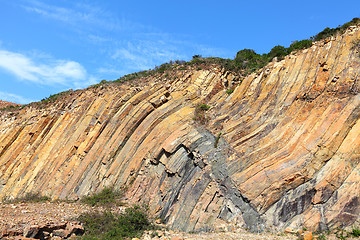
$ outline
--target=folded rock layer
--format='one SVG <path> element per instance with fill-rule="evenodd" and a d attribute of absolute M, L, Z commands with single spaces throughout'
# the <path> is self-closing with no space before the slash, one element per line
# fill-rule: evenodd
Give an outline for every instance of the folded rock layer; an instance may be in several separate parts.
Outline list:
<path fill-rule="evenodd" d="M 2 114 L 0 121 L 0 198 L 9 199 L 23 196 L 27 193 L 39 193 L 55 199 L 75 199 L 98 191 L 108 186 L 119 188 L 126 186 L 126 197 L 130 203 L 148 203 L 151 214 L 160 218 L 172 228 L 188 231 L 210 230 L 225 220 L 247 227 L 253 231 L 261 231 L 267 228 L 282 229 L 287 227 L 323 230 L 352 224 L 359 220 L 360 168 L 360 101 L 359 88 L 360 56 L 358 44 L 360 37 L 359 28 L 351 27 L 344 34 L 314 43 L 312 47 L 293 54 L 278 62 L 274 61 L 264 68 L 242 79 L 235 73 L 225 71 L 214 65 L 203 69 L 194 68 L 174 70 L 171 74 L 160 74 L 140 80 L 135 87 L 128 84 L 117 86 L 110 84 L 73 92 L 46 108 L 25 108 L 16 115 Z M 210 109 L 197 109 L 202 104 L 206 104 Z"/>

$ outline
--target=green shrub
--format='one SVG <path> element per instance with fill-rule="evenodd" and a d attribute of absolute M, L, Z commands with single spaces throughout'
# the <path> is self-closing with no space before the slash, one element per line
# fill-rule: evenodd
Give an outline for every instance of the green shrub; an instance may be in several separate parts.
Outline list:
<path fill-rule="evenodd" d="M 156 228 L 151 224 L 146 214 L 144 209 L 138 206 L 132 206 L 134 207 L 127 208 L 123 214 L 114 214 L 108 211 L 104 212 L 95 212 L 85 213 L 79 216 L 79 221 L 84 224 L 85 233 L 82 239 L 125 239 L 137 237 L 140 237 L 143 231 Z"/>
<path fill-rule="evenodd" d="M 289 53 L 288 49 L 283 46 L 278 45 L 274 47 L 273 47 L 269 53 L 267 55 L 269 59 L 270 60 L 274 58 L 275 57 L 276 57 L 280 60 L 282 60 L 285 56 L 289 54 Z"/>
<path fill-rule="evenodd" d="M 345 240 L 347 238 L 346 233 L 347 232 L 342 229 L 338 229 L 335 233 L 335 234 L 338 239 Z"/>
<path fill-rule="evenodd" d="M 26 106 L 24 105 L 9 105 L 9 106 L 1 108 L 0 111 L 17 111 L 22 109 Z"/>
<path fill-rule="evenodd" d="M 125 204 L 121 202 L 121 198 L 123 197 L 123 189 L 121 190 L 116 190 L 116 191 L 111 187 L 107 188 L 104 188 L 101 192 L 97 193 L 94 194 L 90 196 L 86 196 L 81 199 L 82 202 L 88 204 L 92 206 L 97 206 L 95 205 L 102 206 L 122 205 Z"/>
<path fill-rule="evenodd" d="M 352 236 L 356 237 L 360 237 L 360 229 L 357 227 L 355 227 L 355 229 L 354 227 L 350 233 Z"/>
<path fill-rule="evenodd" d="M 333 36 L 339 32 L 342 33 L 346 31 L 350 26 L 358 25 L 360 23 L 360 19 L 358 18 L 353 18 L 352 20 L 336 28 L 331 28 L 327 27 L 322 31 L 313 37 L 314 40 L 317 41 Z"/>
<path fill-rule="evenodd" d="M 203 125 L 204 125 L 208 123 L 210 119 L 207 113 L 207 110 L 211 109 L 209 108 L 211 107 L 205 104 L 200 104 L 196 106 L 194 114 L 194 121 Z"/>
<path fill-rule="evenodd" d="M 252 72 L 258 69 L 263 67 L 268 63 L 267 56 L 258 54 L 252 49 L 243 49 L 238 52 L 234 60 L 237 66 L 244 70 L 248 73 Z"/>
<path fill-rule="evenodd" d="M 319 234 L 317 239 L 320 240 L 326 240 L 326 238 L 324 234 L 320 234 L 320 236 Z"/>
<path fill-rule="evenodd" d="M 38 192 L 34 193 L 35 192 L 28 192 L 30 193 L 26 193 L 23 197 L 19 197 L 12 200 L 9 200 L 3 199 L 3 202 L 10 203 L 15 203 L 24 202 L 29 203 L 40 202 L 44 202 L 52 200 L 49 197 L 42 195 Z"/>
<path fill-rule="evenodd" d="M 332 28 L 326 27 L 323 31 L 319 32 L 318 34 L 314 36 L 314 40 L 317 41 L 327 38 L 334 35 L 336 33 L 341 29 L 337 28 L 336 29 Z"/>
<path fill-rule="evenodd" d="M 306 39 L 304 40 L 298 41 L 294 41 L 290 46 L 288 49 L 289 54 L 290 53 L 295 50 L 300 50 L 308 48 L 312 46 L 313 41 L 310 39 Z"/>
<path fill-rule="evenodd" d="M 220 138 L 222 134 L 221 132 L 220 132 L 215 139 L 214 144 L 214 148 L 217 148 Z"/>
<path fill-rule="evenodd" d="M 232 89 L 228 89 L 227 88 L 226 93 L 230 95 L 231 94 L 235 91 Z"/>
<path fill-rule="evenodd" d="M 197 107 L 204 111 L 209 110 L 211 107 L 205 104 L 202 104 Z"/>

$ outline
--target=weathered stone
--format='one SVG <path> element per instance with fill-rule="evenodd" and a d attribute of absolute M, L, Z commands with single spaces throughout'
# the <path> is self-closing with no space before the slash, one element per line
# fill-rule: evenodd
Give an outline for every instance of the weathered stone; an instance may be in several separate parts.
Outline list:
<path fill-rule="evenodd" d="M 184 238 L 180 236 L 173 236 L 169 239 L 172 240 L 183 240 Z"/>
<path fill-rule="evenodd" d="M 69 238 L 67 237 L 71 236 L 71 232 L 69 230 L 61 229 L 57 229 L 59 230 L 54 230 L 52 233 L 53 236 L 57 236 L 63 238 Z"/>
<path fill-rule="evenodd" d="M 21 235 L 23 235 L 23 229 L 21 228 L 7 228 L 9 229 L 4 229 L 2 232 L 2 236 L 7 236 L 11 237 Z"/>
<path fill-rule="evenodd" d="M 305 232 L 300 235 L 300 239 L 303 240 L 312 240 L 313 238 L 313 236 L 312 232 L 307 231 Z"/>
<path fill-rule="evenodd" d="M 39 226 L 37 225 L 33 225 L 29 226 L 26 226 L 24 230 L 23 235 L 24 237 L 33 238 L 38 234 L 39 230 Z"/>
<path fill-rule="evenodd" d="M 75 222 L 68 222 L 65 229 L 71 233 L 69 234 L 82 235 L 85 231 L 84 227 L 79 224 L 81 223 Z"/>
<path fill-rule="evenodd" d="M 53 232 L 55 230 L 61 229 L 65 229 L 65 228 L 67 224 L 67 222 L 50 222 L 46 223 L 43 223 L 39 225 L 39 230 L 42 231 Z"/>
<path fill-rule="evenodd" d="M 358 221 L 360 212 L 360 201 L 357 194 L 360 189 L 359 157 L 360 153 L 360 100 L 359 87 L 360 60 L 351 43 L 360 38 L 359 26 L 329 40 L 315 43 L 309 48 L 288 56 L 284 60 L 271 62 L 264 68 L 246 77 L 218 68 L 201 70 L 173 71 L 171 80 L 163 75 L 150 76 L 132 84 L 112 85 L 76 91 L 41 109 L 36 107 L 25 107 L 15 118 L 2 112 L 0 118 L 0 200 L 4 197 L 12 199 L 31 192 L 39 192 L 56 199 L 74 199 L 98 191 L 106 186 L 128 186 L 125 194 L 129 202 L 145 202 L 149 204 L 149 214 L 159 218 L 171 228 L 187 231 L 211 231 L 219 221 L 231 222 L 234 226 L 244 225 L 255 233 L 270 227 L 280 232 L 289 226 L 295 230 L 304 227 L 312 230 L 342 227 Z M 202 125 L 194 120 L 196 107 L 204 103 L 212 107 L 206 111 L 207 124 Z M 65 228 L 65 224 L 55 224 L 39 226 L 39 230 L 49 232 Z M 226 87 L 234 87 L 234 92 L 230 95 L 226 93 Z"/>

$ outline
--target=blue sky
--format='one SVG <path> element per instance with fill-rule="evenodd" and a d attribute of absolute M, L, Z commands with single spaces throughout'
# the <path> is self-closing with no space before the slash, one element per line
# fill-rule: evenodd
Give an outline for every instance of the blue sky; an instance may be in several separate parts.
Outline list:
<path fill-rule="evenodd" d="M 305 39 L 321 31 L 326 27 L 336 27 L 356 17 L 360 17 L 360 0 L 294 1 L 233 1 L 225 0 L 221 1 L 205 0 L 160 1 L 80 0 L 76 1 L 66 0 L 49 1 L 41 0 L 0 0 L 0 99 L 23 104 L 40 100 L 54 94 L 65 90 L 83 88 L 103 80 L 114 80 L 125 74 L 148 69 L 171 60 L 190 60 L 194 54 L 227 58 L 233 58 L 240 49 L 250 48 L 259 53 L 267 52 L 276 45 L 288 46 L 292 41 Z"/>

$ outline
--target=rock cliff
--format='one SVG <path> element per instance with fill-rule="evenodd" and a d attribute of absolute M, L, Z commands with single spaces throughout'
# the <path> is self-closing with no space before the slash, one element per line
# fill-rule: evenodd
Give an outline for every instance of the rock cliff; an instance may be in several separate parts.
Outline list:
<path fill-rule="evenodd" d="M 344 34 L 316 43 L 310 48 L 290 55 L 281 61 L 272 63 L 243 79 L 235 73 L 225 71 L 215 66 L 199 69 L 178 70 L 141 79 L 134 83 L 126 83 L 119 86 L 108 84 L 70 93 L 61 100 L 44 108 L 27 107 L 14 114 L 3 113 L 0 120 L 0 198 L 11 198 L 37 192 L 55 199 L 74 199 L 98 191 L 107 186 L 121 187 L 127 186 L 126 196 L 129 202 L 144 202 L 148 204 L 153 215 L 159 217 L 172 228 L 188 231 L 209 230 L 224 220 L 247 227 L 253 231 L 266 229 L 303 228 L 322 230 L 344 226 L 359 221 L 360 202 L 360 100 L 359 87 L 360 57 L 357 45 L 360 38 L 359 28 L 351 27 Z M 198 110 L 200 104 L 210 106 L 209 110 Z"/>

